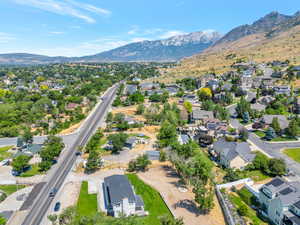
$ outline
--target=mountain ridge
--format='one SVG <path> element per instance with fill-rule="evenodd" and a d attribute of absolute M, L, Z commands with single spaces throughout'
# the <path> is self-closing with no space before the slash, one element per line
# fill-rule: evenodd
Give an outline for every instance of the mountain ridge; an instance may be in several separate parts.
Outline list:
<path fill-rule="evenodd" d="M 93 55 L 78 57 L 66 57 L 60 56 L 52 57 L 38 54 L 16 53 L 0 54 L 0 64 L 41 64 L 52 63 L 75 62 L 120 62 L 143 61 L 176 61 L 189 56 L 193 55 L 202 51 L 214 44 L 218 40 L 221 38 L 221 34 L 213 30 L 201 31 L 171 37 L 166 39 L 150 41 L 144 41 L 132 43 L 110 50 Z"/>

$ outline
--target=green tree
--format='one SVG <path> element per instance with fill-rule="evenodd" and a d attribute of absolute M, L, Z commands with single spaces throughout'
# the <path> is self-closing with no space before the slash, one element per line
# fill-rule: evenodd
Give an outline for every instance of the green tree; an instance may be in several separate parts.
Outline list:
<path fill-rule="evenodd" d="M 273 158 L 269 160 L 269 173 L 275 176 L 281 176 L 285 174 L 286 174 L 286 165 L 283 159 L 282 159 Z"/>
<path fill-rule="evenodd" d="M 27 168 L 29 167 L 29 162 L 31 157 L 24 155 L 21 155 L 17 156 L 17 157 L 13 159 L 12 164 L 13 170 L 18 172 L 21 173 Z"/>
<path fill-rule="evenodd" d="M 250 111 L 251 113 L 250 103 L 246 101 L 244 97 L 243 97 L 239 100 L 241 101 L 237 104 L 236 111 L 239 117 L 239 118 L 243 118 L 244 113 L 247 112 L 251 114 Z"/>
<path fill-rule="evenodd" d="M 24 130 L 23 139 L 26 143 L 32 143 L 33 141 L 33 135 L 30 130 L 30 128 L 28 128 Z"/>
<path fill-rule="evenodd" d="M 268 168 L 269 158 L 264 154 L 260 152 L 257 152 L 255 157 L 252 163 L 253 168 L 256 169 L 267 172 Z"/>
<path fill-rule="evenodd" d="M 293 119 L 289 124 L 288 129 L 287 127 L 287 132 L 291 137 L 295 137 L 298 136 L 299 127 L 297 121 L 298 120 Z"/>
<path fill-rule="evenodd" d="M 266 132 L 265 140 L 266 139 L 267 140 L 271 140 L 275 138 L 276 137 L 276 133 L 274 129 L 271 127 L 270 126 Z"/>
<path fill-rule="evenodd" d="M 166 216 L 162 216 L 160 219 L 161 223 L 161 225 L 184 225 L 183 219 L 181 218 L 176 218 L 178 219 L 168 216 L 164 215 Z"/>
<path fill-rule="evenodd" d="M 277 135 L 279 135 L 281 131 L 281 130 L 278 118 L 276 117 L 274 117 L 270 126 L 273 128 Z"/>
<path fill-rule="evenodd" d="M 210 212 L 211 208 L 212 210 L 214 206 L 214 195 L 213 191 L 211 187 L 209 188 L 205 187 L 204 185 L 199 182 L 195 185 L 194 184 L 193 192 L 195 195 L 195 202 L 198 203 L 199 210 L 206 214 Z"/>
<path fill-rule="evenodd" d="M 145 106 L 143 104 L 139 104 L 141 105 L 138 105 L 136 113 L 138 115 L 142 115 L 145 111 Z"/>
<path fill-rule="evenodd" d="M 119 133 L 115 134 L 112 134 L 108 136 L 108 140 L 112 143 L 113 148 L 112 152 L 115 153 L 119 153 L 121 151 L 125 144 L 128 137 L 128 135 L 124 133 Z"/>
<path fill-rule="evenodd" d="M 177 136 L 176 127 L 168 121 L 164 121 L 161 127 L 157 136 L 158 140 L 159 140 L 162 147 L 166 147 L 169 146 L 175 142 L 176 142 Z"/>
<path fill-rule="evenodd" d="M 6 220 L 3 216 L 0 216 L 0 225 L 5 225 L 7 221 Z"/>
<path fill-rule="evenodd" d="M 128 170 L 129 172 L 140 171 L 145 171 L 150 164 L 151 166 L 151 161 L 149 160 L 147 155 L 145 154 L 138 156 L 135 160 L 131 160 L 128 165 Z"/>
<path fill-rule="evenodd" d="M 113 121 L 113 116 L 112 112 L 109 112 L 107 115 L 106 119 L 106 123 L 109 123 Z"/>
<path fill-rule="evenodd" d="M 94 172 L 101 167 L 101 158 L 99 152 L 100 151 L 94 150 L 93 150 L 89 152 L 89 156 L 86 164 L 85 171 L 86 173 L 90 173 Z"/>
<path fill-rule="evenodd" d="M 243 205 L 240 206 L 237 211 L 239 214 L 239 215 L 243 216 L 247 216 L 248 214 L 248 207 L 247 206 L 243 204 Z"/>
<path fill-rule="evenodd" d="M 186 101 L 185 101 L 183 105 L 184 105 L 184 107 L 189 114 L 192 113 L 192 104 L 190 102 Z"/>
<path fill-rule="evenodd" d="M 248 130 L 245 128 L 243 128 L 239 130 L 240 139 L 243 141 L 247 141 L 247 140 L 249 136 Z"/>
<path fill-rule="evenodd" d="M 48 218 L 49 219 L 52 224 L 52 225 L 56 225 L 56 223 L 58 216 L 55 214 L 51 214 L 53 215 L 48 215 L 47 219 Z"/>

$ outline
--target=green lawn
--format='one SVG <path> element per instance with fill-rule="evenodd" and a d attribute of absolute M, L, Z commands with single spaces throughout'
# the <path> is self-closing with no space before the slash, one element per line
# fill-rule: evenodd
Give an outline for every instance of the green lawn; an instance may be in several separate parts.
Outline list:
<path fill-rule="evenodd" d="M 267 179 L 270 178 L 268 175 L 266 175 L 259 170 L 254 170 L 250 171 L 245 171 L 246 175 L 244 176 L 249 177 L 255 181 L 262 181 Z"/>
<path fill-rule="evenodd" d="M 281 136 L 277 137 L 271 140 L 271 141 L 275 142 L 288 141 L 297 141 L 297 139 L 292 137 L 279 137 Z"/>
<path fill-rule="evenodd" d="M 261 138 L 264 138 L 265 136 L 265 132 L 260 130 L 255 130 L 254 133 Z"/>
<path fill-rule="evenodd" d="M 35 164 L 30 167 L 32 168 L 27 171 L 21 174 L 20 177 L 30 177 L 41 174 L 43 173 L 39 171 L 39 167 L 38 164 Z"/>
<path fill-rule="evenodd" d="M 88 183 L 87 181 L 83 181 L 81 185 L 80 195 L 79 196 L 76 209 L 77 215 L 78 216 L 80 217 L 85 216 L 94 216 L 97 212 L 97 194 L 88 194 Z"/>
<path fill-rule="evenodd" d="M 137 194 L 141 196 L 144 202 L 145 206 L 145 210 L 149 212 L 149 216 L 142 218 L 143 222 L 147 225 L 159 225 L 160 223 L 159 217 L 165 215 L 172 217 L 172 215 L 168 208 L 158 192 L 138 178 L 137 175 L 133 174 L 127 174 L 127 176 L 134 188 Z"/>
<path fill-rule="evenodd" d="M 7 195 L 10 195 L 17 191 L 26 187 L 25 185 L 0 185 L 0 190 L 4 191 Z"/>
<path fill-rule="evenodd" d="M 238 208 L 244 205 L 248 208 L 248 214 L 246 215 L 247 219 L 251 220 L 253 225 L 265 225 L 266 223 L 261 220 L 261 219 L 257 217 L 256 211 L 254 210 L 245 203 L 238 195 L 234 194 L 229 194 L 230 201 Z"/>
<path fill-rule="evenodd" d="M 284 149 L 283 153 L 287 155 L 287 156 L 300 163 L 300 148 L 292 148 L 290 149 Z"/>
<path fill-rule="evenodd" d="M 4 160 L 5 159 L 9 158 L 13 155 L 9 152 L 7 151 L 9 150 L 14 146 L 6 146 L 4 147 L 0 147 L 0 161 Z"/>

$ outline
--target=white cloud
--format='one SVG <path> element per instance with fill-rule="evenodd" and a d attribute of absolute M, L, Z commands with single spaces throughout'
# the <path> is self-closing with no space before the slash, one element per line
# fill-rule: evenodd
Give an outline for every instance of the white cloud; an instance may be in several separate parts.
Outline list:
<path fill-rule="evenodd" d="M 17 39 L 12 35 L 7 33 L 1 32 L 0 33 L 0 43 L 9 43 L 7 42 Z"/>
<path fill-rule="evenodd" d="M 93 13 L 102 15 L 106 16 L 112 14 L 109 10 L 97 7 L 93 5 L 81 3 L 76 1 L 70 0 L 59 0 L 61 1 L 55 0 L 12 0 L 16 3 L 19 4 L 26 5 L 37 8 L 42 10 L 61 15 L 66 15 L 81 19 L 88 23 L 95 23 L 96 21 L 94 18 L 89 15 L 89 13 Z"/>
<path fill-rule="evenodd" d="M 166 39 L 174 36 L 183 35 L 187 33 L 182 31 L 176 30 L 170 30 L 172 31 L 168 31 L 160 35 L 159 38 L 164 39 Z"/>
<path fill-rule="evenodd" d="M 52 31 L 50 32 L 49 33 L 49 34 L 58 35 L 65 34 L 65 32 L 56 31 Z"/>

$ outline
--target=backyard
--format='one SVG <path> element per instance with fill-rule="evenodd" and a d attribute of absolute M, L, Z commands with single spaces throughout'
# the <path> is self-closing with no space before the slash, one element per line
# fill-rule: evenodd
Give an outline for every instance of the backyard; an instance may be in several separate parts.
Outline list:
<path fill-rule="evenodd" d="M 250 220 L 251 224 L 256 225 L 264 225 L 268 223 L 263 222 L 257 215 L 256 211 L 251 208 L 240 196 L 235 193 L 230 193 L 229 196 L 230 201 L 235 205 L 236 209 L 238 209 L 242 207 L 247 207 L 247 212 L 245 216 L 248 221 Z M 250 195 L 252 195 L 251 192 Z"/>
<path fill-rule="evenodd" d="M 81 185 L 80 195 L 79 196 L 76 209 L 77 215 L 78 217 L 87 216 L 92 216 L 96 214 L 97 212 L 97 194 L 89 194 L 88 191 L 88 183 L 87 181 L 83 181 Z"/>
<path fill-rule="evenodd" d="M 138 178 L 137 175 L 133 174 L 127 174 L 127 176 L 129 180 L 134 187 L 136 194 L 141 195 L 145 205 L 145 210 L 149 212 L 149 216 L 146 217 L 142 219 L 145 224 L 145 225 L 149 225 L 160 224 L 159 216 L 160 217 L 164 215 L 167 215 L 172 217 L 172 215 L 165 203 L 158 192 Z"/>
<path fill-rule="evenodd" d="M 295 161 L 300 163 L 300 148 L 292 148 L 288 149 L 284 149 L 283 152 L 285 154 L 289 157 Z"/>

